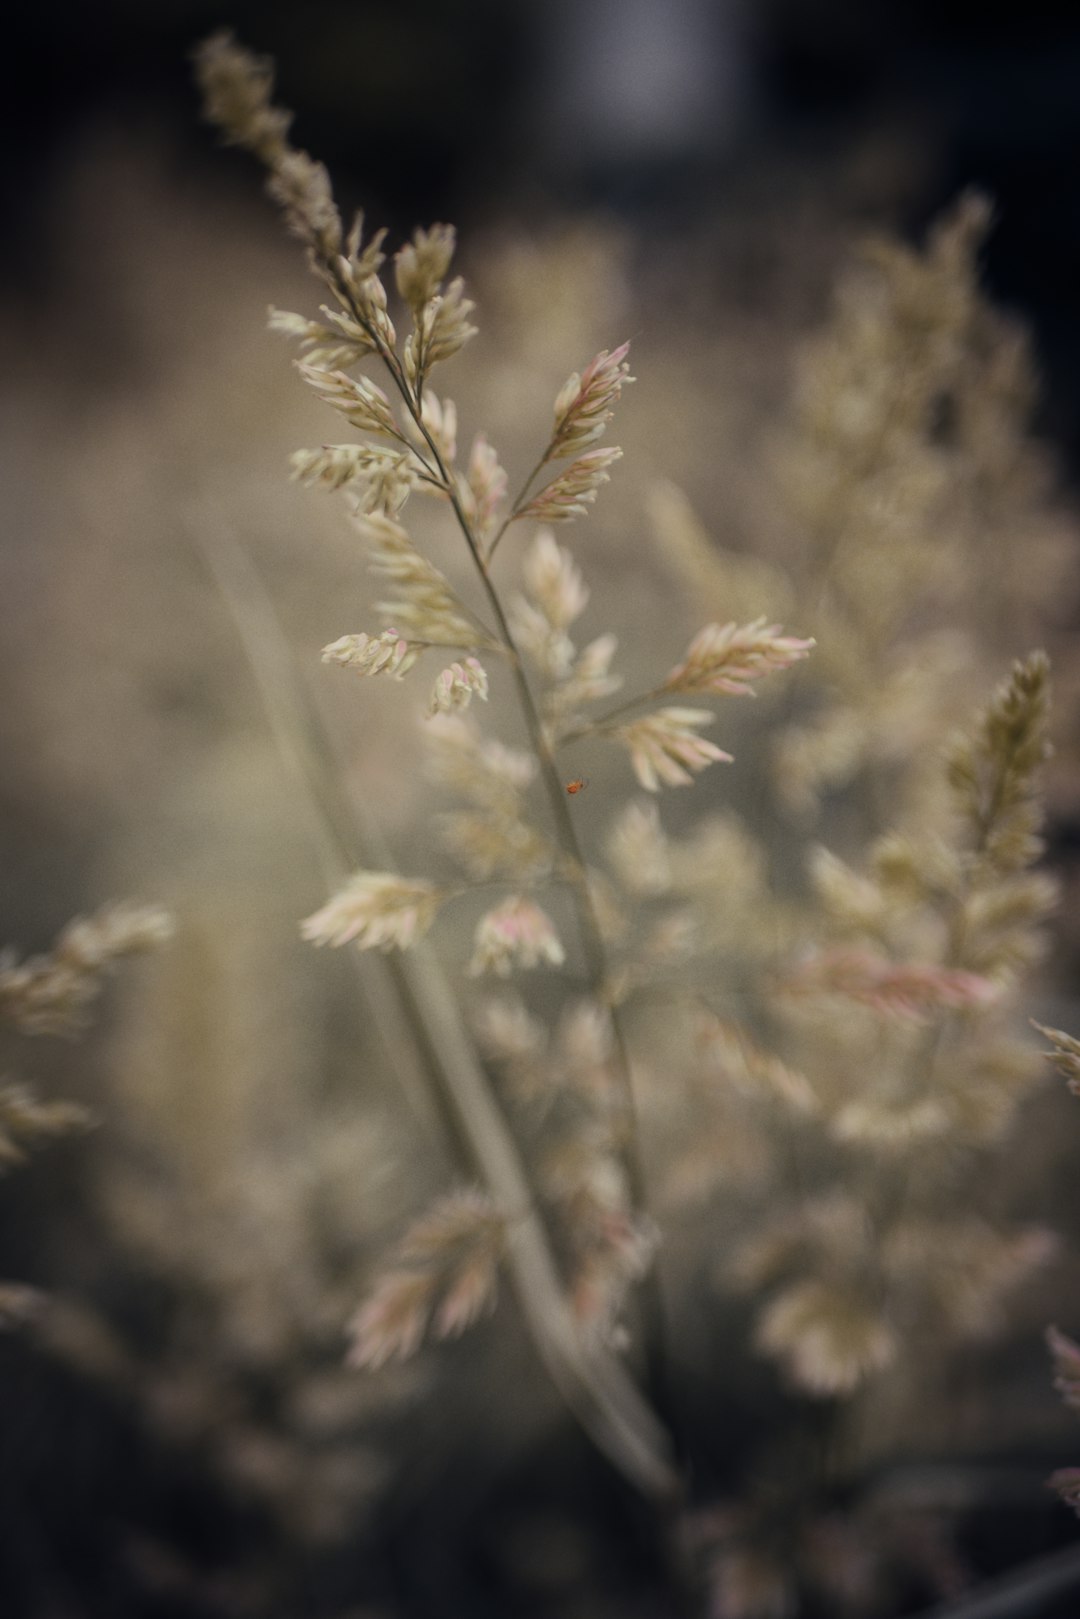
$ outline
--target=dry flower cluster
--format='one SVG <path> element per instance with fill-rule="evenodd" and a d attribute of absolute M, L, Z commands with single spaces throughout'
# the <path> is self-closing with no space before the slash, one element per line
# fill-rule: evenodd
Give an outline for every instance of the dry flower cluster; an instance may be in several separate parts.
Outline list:
<path fill-rule="evenodd" d="M 965 717 L 996 673 L 1000 648 L 1043 635 L 1067 584 L 1071 541 L 1054 507 L 1049 466 L 1029 432 L 1034 373 L 1023 335 L 989 306 L 979 291 L 977 255 L 989 223 L 985 202 L 969 196 L 933 231 L 925 252 L 875 242 L 839 289 L 833 321 L 805 354 L 801 391 L 777 470 L 801 548 L 752 556 L 715 545 L 677 489 L 658 490 L 653 510 L 660 545 L 698 604 L 751 602 L 778 616 L 796 600 L 819 646 L 775 747 L 771 783 L 798 828 L 842 802 L 873 829 L 866 855 L 851 865 L 822 848 L 809 858 L 810 895 L 779 894 L 761 877 L 727 975 L 744 1018 L 803 1079 L 812 1100 L 797 1122 L 714 1089 L 714 1065 L 701 1061 L 700 1097 L 716 1124 L 681 1145 L 672 1193 L 721 1196 L 740 1235 L 720 1266 L 728 1282 L 759 1296 L 757 1342 L 805 1393 L 844 1398 L 822 1494 L 896 1447 L 932 1406 L 930 1365 L 943 1366 L 951 1340 L 1001 1327 L 1010 1293 L 1055 1253 L 1049 1233 L 1033 1227 L 1009 1230 L 962 1204 L 985 1205 L 983 1155 L 998 1148 L 1039 1079 L 1037 1057 L 1015 1028 L 1018 994 L 1045 949 L 1041 924 L 1054 904 L 1054 883 L 1034 867 L 1040 858 L 1038 768 L 1046 750 L 1047 666 L 1038 654 L 1023 661 L 974 731 Z M 776 1502 L 742 1517 L 744 1544 L 768 1533 Z M 746 869 L 766 870 L 766 849 L 740 824 Z M 814 1575 L 796 1559 L 783 1580 L 787 1593 Z M 812 1528 L 814 1487 L 804 1480 L 798 1511 Z M 748 954 L 764 969 L 756 984 L 744 985 Z M 728 1085 L 745 1067 L 738 1057 L 719 1071 Z M 720 1560 L 740 1557 L 739 1536 L 728 1537 Z"/>
<path fill-rule="evenodd" d="M 626 345 L 601 352 L 557 393 L 549 441 L 516 496 L 486 434 L 459 460 L 457 406 L 434 388 L 438 368 L 477 334 L 446 224 L 419 231 L 395 255 L 392 288 L 382 279 L 384 234 L 342 225 L 324 168 L 290 144 L 268 66 L 220 34 L 202 46 L 197 64 L 209 118 L 268 167 L 270 189 L 330 298 L 318 321 L 274 310 L 270 325 L 299 342 L 301 379 L 366 440 L 296 452 L 296 479 L 341 494 L 383 596 L 373 604 L 381 627 L 350 631 L 324 647 L 324 662 L 404 682 L 428 652 L 452 653 L 425 700 L 431 780 L 461 801 L 436 824 L 463 877 L 454 883 L 361 868 L 302 927 L 310 942 L 419 955 L 448 909 L 482 901 L 465 978 L 564 968 L 562 996 L 507 990 L 475 1007 L 467 1057 L 438 1054 L 477 1182 L 441 1197 L 412 1227 L 352 1318 L 350 1363 L 372 1370 L 464 1330 L 494 1305 L 499 1267 L 506 1267 L 544 1363 L 589 1433 L 642 1488 L 667 1503 L 682 1489 L 671 1441 L 648 1402 L 670 1411 L 655 1271 L 661 1203 L 675 1221 L 706 1199 L 726 1214 L 719 1283 L 754 1294 L 754 1343 L 800 1396 L 835 1402 L 830 1460 L 800 1488 L 733 1507 L 705 1534 L 714 1592 L 725 1619 L 789 1613 L 800 1581 L 834 1598 L 859 1544 L 865 1580 L 846 1611 L 872 1612 L 898 1545 L 867 1508 L 829 1520 L 820 1501 L 867 1465 L 868 1401 L 893 1378 L 892 1421 L 910 1414 L 904 1347 L 942 1359 L 951 1343 L 994 1330 L 1010 1294 L 1055 1252 L 1050 1233 L 956 1210 L 1039 1077 L 1038 1055 L 1015 1034 L 1017 999 L 1040 952 L 1055 887 L 1040 870 L 1040 770 L 1047 753 L 1048 663 L 1040 652 L 1019 661 L 974 722 L 969 717 L 993 667 L 976 627 L 1002 618 L 1020 568 L 979 569 L 972 559 L 1043 501 L 1047 472 L 1024 432 L 1032 392 L 1025 346 L 978 294 L 975 257 L 988 220 L 981 201 L 967 198 L 920 252 L 878 244 L 841 293 L 833 326 L 810 352 L 780 478 L 804 544 L 796 556 L 768 564 L 714 548 L 677 489 L 656 492 L 654 519 L 666 563 L 715 614 L 656 687 L 604 707 L 621 689 L 612 634 L 576 639 L 590 596 L 577 560 L 550 527 L 587 515 L 622 451 L 600 446 L 629 377 Z M 857 864 L 818 848 L 802 876 L 780 880 L 764 838 L 729 811 L 676 836 L 664 830 L 657 797 L 733 756 L 701 733 L 717 716 L 682 699 L 756 696 L 815 651 L 778 730 L 772 780 L 794 823 L 806 824 L 830 793 L 861 795 L 876 833 Z M 607 829 L 602 868 L 582 851 L 562 749 L 613 742 L 650 798 L 628 802 Z M 471 594 L 423 554 L 404 516 L 414 492 L 440 502 L 473 565 Z M 1034 615 L 1060 575 L 1061 537 L 1048 516 L 1023 567 L 1024 612 Z M 471 704 L 503 686 L 517 696 L 524 747 L 483 732 Z M 527 523 L 541 524 L 516 559 L 516 589 L 495 578 L 495 556 L 513 579 L 512 541 Z M 645 1184 L 643 1123 L 655 1128 L 663 1174 Z M 795 1511 L 798 1550 L 781 1566 L 774 1536 Z M 812 637 L 786 634 L 780 620 L 798 600 Z M 952 1579 L 946 1538 L 919 1552 Z M 974 571 L 983 583 L 967 619 L 960 593 Z M 1054 1034 L 1072 1083 L 1080 1057 Z"/>
<path fill-rule="evenodd" d="M 451 402 L 432 393 L 432 372 L 475 334 L 460 278 L 444 286 L 455 241 L 449 226 L 418 232 L 395 258 L 395 283 L 412 323 L 400 345 L 380 271 L 383 232 L 365 244 L 362 218 L 346 233 L 337 216 L 325 171 L 287 141 L 288 120 L 270 103 L 270 70 L 222 35 L 203 46 L 198 63 L 208 114 L 232 141 L 253 151 L 270 169 L 270 188 L 339 309 L 324 307 L 325 326 L 275 312 L 272 324 L 298 338 L 309 356 L 298 366 L 305 381 L 356 428 L 390 448 L 337 446 L 300 457 L 298 475 L 343 490 L 375 573 L 393 584 L 393 597 L 375 604 L 387 627 L 379 639 L 363 631 L 333 643 L 323 655 L 370 672 L 406 673 L 413 652 L 443 645 L 466 654 L 438 677 L 430 709 L 461 707 L 489 684 L 479 653 L 498 659 L 516 690 L 531 751 L 521 755 L 483 738 L 469 719 L 435 720 L 433 767 L 474 806 L 449 822 L 450 837 L 468 871 L 511 890 L 477 924 L 471 974 L 562 964 L 567 950 L 551 917 L 530 895 L 541 881 L 568 890 L 576 916 L 590 1004 L 609 1021 L 617 1019 L 618 985 L 608 962 L 606 935 L 614 924 L 583 858 L 555 750 L 560 741 L 607 737 L 626 746 L 635 772 L 644 786 L 685 785 L 708 764 L 730 756 L 697 733 L 712 711 L 654 705 L 668 694 L 747 695 L 753 680 L 802 659 L 812 646 L 765 622 L 707 626 L 660 689 L 594 717 L 586 709 L 615 688 L 610 637 L 577 651 L 568 634 L 588 598 L 573 558 L 542 528 L 523 562 L 524 593 L 511 611 L 490 570 L 495 551 L 514 523 L 563 522 L 585 513 L 621 451 L 598 447 L 628 376 L 625 347 L 603 352 L 558 392 L 551 438 L 516 500 L 508 502 L 506 477 L 486 436 L 477 435 L 464 472 L 455 469 L 457 414 Z M 618 1030 L 579 1091 L 562 1154 L 584 1161 L 547 1169 L 549 1219 L 561 1215 L 573 1267 L 567 1289 L 582 1313 L 616 1331 L 618 1299 L 646 1264 L 644 1189 L 627 1051 Z M 441 903 L 454 896 L 426 881 L 363 870 L 303 927 L 314 942 L 405 949 L 429 928 Z M 420 488 L 441 498 L 453 514 L 476 570 L 483 607 L 474 612 L 417 548 L 399 519 L 410 492 Z M 364 1361 L 415 1349 L 430 1300 L 415 1273 L 401 1273 L 389 1295 L 383 1283 L 363 1320 Z M 398 404 L 373 381 L 324 362 L 378 359 Z M 531 779 L 540 781 L 549 803 L 543 822 L 526 796 Z M 567 463 L 533 496 L 531 486 L 559 461 Z M 525 660 L 544 690 L 536 697 Z M 633 707 L 653 710 L 627 721 Z M 380 1349 L 378 1322 L 390 1337 Z"/>
<path fill-rule="evenodd" d="M 65 926 L 50 952 L 20 960 L 10 947 L 0 954 L 0 1029 L 31 1036 L 50 1035 L 73 1037 L 84 1032 L 90 1021 L 90 1011 L 115 963 L 123 957 L 151 950 L 168 941 L 174 929 L 170 916 L 157 907 L 107 906 L 93 916 L 76 918 Z M 43 1101 L 27 1083 L 0 1083 L 0 1174 L 24 1162 L 30 1152 L 59 1137 L 89 1128 L 93 1120 L 90 1111 L 80 1104 L 64 1100 Z M 19 1325 L 36 1313 L 42 1301 L 36 1289 L 5 1281 L 0 1284 L 0 1328 Z"/>
<path fill-rule="evenodd" d="M 972 732 L 955 743 L 947 764 L 953 812 L 927 857 L 919 843 L 891 832 L 872 848 L 869 873 L 856 873 L 831 856 L 819 858 L 812 875 L 837 939 L 802 955 L 778 986 L 780 1010 L 819 1106 L 812 1124 L 843 1154 L 837 1161 L 825 1154 L 825 1184 L 791 1208 L 783 1195 L 732 1260 L 740 1285 L 768 1290 L 758 1332 L 763 1348 L 786 1362 L 795 1381 L 812 1393 L 849 1394 L 899 1355 L 905 1333 L 945 1312 L 939 1337 L 993 1326 L 1003 1292 L 1053 1250 L 1044 1232 L 996 1233 L 981 1220 L 942 1214 L 943 1191 L 955 1179 L 958 1150 L 974 1152 L 1000 1139 L 1039 1072 L 1034 1054 L 1012 1039 L 1005 1014 L 1022 974 L 1040 947 L 1039 924 L 1054 901 L 1052 884 L 1028 869 L 1039 853 L 1037 775 L 1046 750 L 1047 666 L 1039 654 L 1017 667 Z"/>
<path fill-rule="evenodd" d="M 87 1024 L 90 1008 L 99 995 L 105 978 L 115 960 L 156 947 L 170 937 L 172 925 L 168 916 L 158 909 L 116 905 L 104 909 L 93 917 L 75 919 L 64 928 L 51 953 L 19 961 L 11 950 L 0 954 L 0 1020 L 23 1033 L 78 1034 Z"/>

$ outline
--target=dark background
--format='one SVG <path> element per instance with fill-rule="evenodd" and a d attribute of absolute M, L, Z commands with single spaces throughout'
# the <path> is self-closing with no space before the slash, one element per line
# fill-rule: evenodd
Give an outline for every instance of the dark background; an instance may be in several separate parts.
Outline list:
<path fill-rule="evenodd" d="M 925 0 L 418 0 L 251 0 L 226 7 L 189 0 L 116 0 L 96 5 L 67 2 L 21 8 L 0 56 L 0 291 L 21 316 L 27 343 L 60 302 L 79 305 L 78 240 L 56 255 L 57 199 L 74 155 L 106 134 L 164 149 L 192 192 L 228 173 L 248 208 L 258 182 L 246 157 L 222 153 L 199 117 L 187 56 L 198 39 L 222 24 L 277 61 L 280 100 L 299 110 L 294 137 L 328 164 L 340 195 L 401 234 L 419 220 L 454 219 L 465 237 L 490 221 L 530 222 L 597 207 L 631 223 L 638 241 L 661 240 L 669 254 L 710 250 L 708 228 L 757 196 L 774 211 L 818 189 L 859 150 L 877 144 L 917 154 L 906 183 L 883 203 L 867 181 L 862 207 L 875 224 L 886 216 L 912 237 L 966 185 L 987 189 L 999 210 L 985 265 L 990 292 L 1031 326 L 1043 380 L 1041 428 L 1060 446 L 1065 474 L 1076 483 L 1080 456 L 1080 7 L 1038 1 L 994 7 Z M 156 1568 L 157 1604 L 142 1608 L 99 1523 L 127 1519 L 158 1534 L 163 1523 L 212 1567 L 281 1550 L 266 1523 L 162 1460 L 124 1413 L 88 1399 L 78 1383 L 12 1350 L 7 1363 L 6 1435 L 17 1462 L 0 1491 L 6 1555 L 21 1574 L 5 1594 L 18 1614 L 71 1614 L 73 1591 L 100 1593 L 101 1614 L 233 1612 L 229 1591 L 195 1605 Z M 334 1612 L 358 1588 L 374 1603 L 397 1593 L 403 1612 L 449 1612 L 455 1577 L 485 1615 L 498 1605 L 503 1500 L 472 1501 L 456 1473 L 432 1502 L 381 1527 L 382 1562 L 356 1551 L 300 1571 L 308 1612 Z M 568 1473 L 578 1479 L 584 1517 L 601 1502 L 599 1535 L 625 1581 L 628 1512 L 596 1461 L 570 1439 L 568 1453 L 527 1454 L 513 1483 L 520 1496 L 562 1493 Z M 133 1336 L 159 1330 L 169 1302 L 102 1259 L 100 1285 L 137 1318 Z M 1057 1508 L 1048 1531 L 1041 1518 L 1028 1542 L 992 1533 L 974 1560 L 988 1571 L 1050 1548 L 1038 1536 L 1071 1537 L 1073 1523 Z M 7 1271 L 27 1275 L 49 1200 L 35 1208 L 26 1176 Z M 85 818 L 70 837 L 57 913 L 66 915 L 87 836 Z M 42 824 L 40 866 L 56 875 L 58 832 Z M 474 1528 L 465 1565 L 449 1499 Z M 717 1431 L 738 1443 L 736 1413 L 724 1412 Z M 56 1540 L 38 1539 L 43 1518 Z M 1059 845 L 1080 836 L 1060 827 Z"/>
<path fill-rule="evenodd" d="M 222 162 L 196 121 L 186 57 L 194 41 L 223 23 L 278 60 L 282 100 L 302 110 L 296 133 L 378 215 L 404 228 L 418 218 L 534 215 L 548 204 L 601 203 L 674 226 L 683 214 L 722 214 L 729 191 L 751 175 L 766 188 L 776 164 L 795 162 L 811 175 L 875 129 L 917 141 L 932 156 L 905 225 L 913 229 L 965 185 L 975 182 L 995 196 L 1000 216 L 987 261 L 990 287 L 1034 323 L 1046 382 L 1047 420 L 1075 467 L 1080 448 L 1080 340 L 1075 292 L 1080 271 L 1080 7 L 1043 0 L 992 6 L 923 0 L 588 0 L 320 0 L 219 5 L 189 0 L 67 2 L 19 9 L 0 66 L 4 272 L 30 292 L 44 290 L 36 237 L 58 163 L 95 126 L 157 127 L 192 162 Z M 659 143 L 647 118 L 628 135 L 634 93 L 660 95 L 675 126 Z M 674 38 L 676 62 L 656 66 Z"/>

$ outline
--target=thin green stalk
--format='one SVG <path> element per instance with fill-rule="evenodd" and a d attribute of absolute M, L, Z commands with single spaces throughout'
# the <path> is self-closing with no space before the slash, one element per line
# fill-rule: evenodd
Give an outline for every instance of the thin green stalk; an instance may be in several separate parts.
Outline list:
<path fill-rule="evenodd" d="M 589 981 L 598 999 L 611 1008 L 611 998 L 605 945 L 587 879 L 585 863 L 560 772 L 543 727 L 502 601 L 491 577 L 488 565 L 437 443 L 423 421 L 416 398 L 395 355 L 382 342 L 378 333 L 369 328 L 381 356 L 416 426 L 425 439 L 477 571 L 504 646 L 532 747 L 538 760 L 558 835 L 566 855 L 579 898 L 578 921 Z M 626 1049 L 612 1008 L 623 1092 L 625 1148 L 629 1178 L 638 1209 L 646 1208 L 644 1177 L 637 1141 L 638 1131 Z M 362 312 L 355 310 L 356 318 L 362 319 Z"/>
<path fill-rule="evenodd" d="M 629 698 L 603 714 L 572 728 L 559 737 L 560 745 L 566 745 L 606 729 L 612 721 L 639 707 L 643 707 L 666 696 L 674 695 L 664 686 L 659 686 L 648 691 Z"/>
<path fill-rule="evenodd" d="M 490 563 L 499 544 L 513 522 L 520 516 L 532 485 L 547 463 L 553 441 L 550 441 L 543 455 L 525 481 L 508 514 L 502 523 L 488 547 L 486 561 Z"/>
<path fill-rule="evenodd" d="M 572 1317 L 520 1154 L 499 1109 L 436 958 L 422 944 L 409 952 L 362 965 L 383 968 L 393 981 L 405 1015 L 391 1018 L 391 998 L 383 992 L 372 996 L 373 1012 L 391 1057 L 400 1068 L 402 1049 L 409 1051 L 411 1067 L 429 1075 L 442 1118 L 461 1157 L 477 1172 L 499 1206 L 513 1213 L 508 1232 L 508 1263 L 518 1300 L 540 1358 L 571 1412 L 603 1453 L 666 1516 L 681 1498 L 682 1485 L 664 1429 L 619 1360 L 601 1344 L 585 1342 Z M 272 607 L 244 553 L 228 533 L 220 529 L 211 540 L 203 520 L 198 531 L 207 561 L 235 618 L 278 743 L 294 767 L 310 801 L 321 851 L 335 879 L 358 859 L 385 866 L 391 862 L 375 825 L 346 803 L 331 763 L 319 720 L 292 670 Z"/>
<path fill-rule="evenodd" d="M 528 735 L 538 761 L 560 843 L 568 859 L 567 869 L 578 897 L 577 915 L 579 932 L 591 993 L 607 1007 L 611 1018 L 621 1103 L 618 1138 L 633 1208 L 641 1215 L 648 1215 L 649 1202 L 629 1055 L 612 993 L 605 945 L 589 884 L 584 858 L 566 797 L 564 784 L 529 686 L 523 660 L 485 558 L 437 442 L 423 420 L 418 395 L 410 386 L 397 356 L 368 321 L 343 281 L 336 281 L 337 289 L 372 339 L 436 467 L 482 585 L 506 651 Z M 673 1403 L 673 1380 L 666 1348 L 665 1311 L 655 1263 L 646 1273 L 641 1290 L 644 1321 L 644 1346 L 649 1384 L 670 1420 Z"/>

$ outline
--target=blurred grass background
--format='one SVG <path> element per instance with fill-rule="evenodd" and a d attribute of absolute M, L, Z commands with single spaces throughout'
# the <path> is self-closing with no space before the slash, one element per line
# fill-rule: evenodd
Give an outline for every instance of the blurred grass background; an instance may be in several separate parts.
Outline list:
<path fill-rule="evenodd" d="M 0 1606 L 6 1614 L 594 1614 L 651 1612 L 647 1567 L 629 1552 L 634 1508 L 566 1428 L 507 1311 L 499 1328 L 371 1383 L 340 1370 L 341 1330 L 373 1258 L 446 1173 L 446 1146 L 395 1097 L 346 963 L 301 948 L 296 923 L 324 894 L 300 793 L 273 743 L 234 628 L 198 547 L 206 525 L 224 527 L 253 557 L 334 739 L 345 783 L 376 810 L 406 868 L 428 848 L 430 809 L 408 694 L 381 701 L 316 664 L 323 643 L 360 625 L 366 582 L 338 508 L 286 482 L 287 453 L 324 436 L 323 414 L 296 384 L 287 347 L 264 332 L 265 304 L 312 310 L 312 288 L 243 158 L 220 152 L 199 123 L 185 53 L 222 21 L 278 60 L 281 98 L 298 109 L 297 139 L 328 163 L 342 198 L 398 231 L 441 217 L 457 221 L 482 333 L 447 383 L 468 425 L 490 429 L 513 479 L 529 465 L 557 386 L 598 349 L 632 337 L 636 377 L 617 424 L 627 458 L 573 539 L 595 593 L 588 630 L 612 629 L 647 680 L 696 624 L 651 550 L 643 508 L 658 476 L 682 484 L 715 537 L 738 550 L 783 537 L 785 514 L 769 470 L 801 340 L 821 322 L 847 247 L 870 226 L 914 233 L 963 184 L 982 183 L 1000 208 L 986 258 L 990 291 L 1032 325 L 1045 386 L 1040 423 L 1073 486 L 1080 443 L 1080 28 L 1037 3 L 978 20 L 960 4 L 730 3 L 340 3 L 135 6 L 22 8 L 3 62 L 0 478 L 0 936 L 26 950 L 42 948 L 69 915 L 120 893 L 170 904 L 181 922 L 176 943 L 125 979 L 98 1034 L 81 1048 L 5 1052 L 4 1061 L 94 1105 L 101 1127 L 0 1183 L 0 1271 L 52 1289 L 60 1302 L 47 1345 L 0 1339 Z M 768 1376 L 736 1355 L 737 1310 L 685 1322 L 685 1395 L 717 1486 L 736 1477 L 750 1411 L 769 1410 Z M 1045 1374 L 1037 1337 L 1051 1300 L 1029 1301 L 1026 1349 L 1006 1353 L 1012 1414 L 993 1413 L 993 1445 L 1019 1446 L 1033 1480 L 1073 1441 Z M 1047 1096 L 1009 1170 L 1046 1193 L 1042 1218 L 1071 1221 L 1069 1100 Z M 1055 856 L 1068 881 L 1080 832 L 1076 688 L 1066 657 L 1053 794 Z M 1051 988 L 1056 1009 L 1074 999 L 1077 938 L 1068 903 Z M 951 1435 L 989 1433 L 981 1396 L 954 1389 Z M 1013 1530 L 1017 1557 L 1070 1528 L 1048 1513 Z M 623 767 L 590 762 L 584 833 Z M 670 807 L 675 823 L 726 794 L 726 780 Z M 692 1274 L 709 1256 L 687 1236 L 673 1261 Z"/>

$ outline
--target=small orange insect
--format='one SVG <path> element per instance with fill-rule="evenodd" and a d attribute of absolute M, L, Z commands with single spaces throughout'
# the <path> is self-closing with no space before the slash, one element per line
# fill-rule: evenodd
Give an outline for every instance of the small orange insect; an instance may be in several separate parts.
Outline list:
<path fill-rule="evenodd" d="M 576 795 L 587 787 L 588 783 L 587 779 L 583 778 L 579 778 L 566 783 L 566 792 L 571 795 Z"/>

